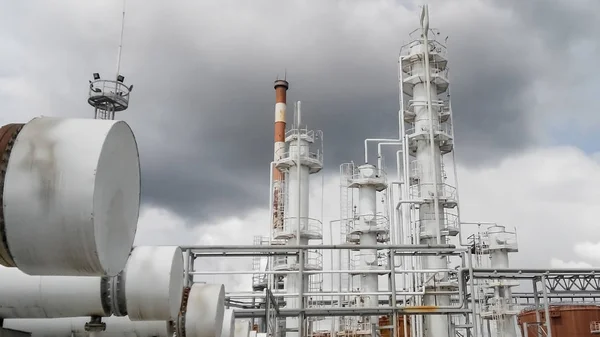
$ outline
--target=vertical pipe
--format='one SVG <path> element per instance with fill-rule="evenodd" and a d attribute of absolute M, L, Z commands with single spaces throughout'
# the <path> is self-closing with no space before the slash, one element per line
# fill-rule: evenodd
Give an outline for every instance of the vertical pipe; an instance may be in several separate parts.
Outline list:
<path fill-rule="evenodd" d="M 192 256 L 191 249 L 187 249 L 186 252 L 186 265 L 184 273 L 184 286 L 187 287 L 191 287 L 191 285 L 189 279 L 191 263 L 191 261 L 193 258 Z"/>
<path fill-rule="evenodd" d="M 539 298 L 537 286 L 537 279 L 533 279 L 532 281 L 534 297 L 535 313 L 537 325 L 536 326 L 537 334 L 536 332 L 537 337 L 541 337 L 540 327 L 541 321 L 541 316 L 539 311 L 540 307 L 540 303 Z"/>
<path fill-rule="evenodd" d="M 547 337 L 552 337 L 551 319 L 549 309 L 549 304 L 548 293 L 546 287 L 546 276 L 541 276 L 541 283 L 544 300 L 545 316 L 545 321 L 547 329 Z"/>
<path fill-rule="evenodd" d="M 475 331 L 475 336 L 479 336 L 479 326 L 476 322 L 475 315 L 476 306 L 475 299 L 475 289 L 473 271 L 473 262 L 471 250 L 467 250 L 468 257 L 469 261 L 468 266 L 469 264 L 469 275 L 470 283 L 471 301 L 472 308 L 473 324 L 473 328 Z M 466 300 L 467 294 L 466 287 L 463 287 L 464 291 L 463 295 Z M 464 282 L 464 278 L 460 279 L 459 278 L 459 282 Z"/>
<path fill-rule="evenodd" d="M 270 167 L 269 187 L 269 191 L 274 191 L 273 179 L 273 175 L 276 169 L 278 171 L 275 167 L 275 163 L 274 161 L 270 163 L 269 169 Z M 267 276 L 267 288 L 271 290 L 273 289 L 273 285 L 277 286 L 275 281 L 276 275 L 268 273 Z M 269 244 L 273 244 L 273 234 L 274 222 L 275 218 L 271 216 L 271 222 L 269 226 Z M 269 200 L 270 214 L 274 214 L 274 200 L 275 193 L 269 193 Z M 274 260 L 273 256 L 269 255 L 267 259 L 267 265 L 266 270 L 273 269 Z"/>
<path fill-rule="evenodd" d="M 297 160 L 296 164 L 297 168 L 297 176 L 299 188 L 298 189 L 298 202 L 297 225 L 296 244 L 301 245 L 301 212 L 303 208 L 302 201 L 308 204 L 308 200 L 302 200 L 302 178 L 301 173 L 302 169 L 301 160 L 301 137 L 300 133 L 301 113 L 301 102 L 297 101 L 297 129 L 298 133 L 297 144 Z M 299 250 L 299 276 L 297 280 L 299 284 L 298 291 L 298 307 L 300 310 L 297 327 L 298 329 L 298 337 L 304 337 L 304 315 L 303 311 L 304 307 L 304 274 L 304 266 L 305 254 L 309 253 L 306 248 Z M 308 196 L 307 190 L 304 194 Z M 305 178 L 308 180 L 308 173 Z M 308 214 L 306 214 L 307 220 L 308 223 Z"/>
<path fill-rule="evenodd" d="M 392 337 L 396 337 L 398 334 L 397 328 L 398 320 L 398 314 L 396 310 L 397 309 L 396 296 L 396 288 L 395 259 L 395 255 L 393 250 L 388 250 L 389 257 L 388 257 L 391 273 L 391 281 L 390 279 L 392 296 L 391 299 L 391 305 L 394 309 L 392 322 L 393 326 L 392 333 Z M 406 324 L 406 321 L 403 323 Z"/>
<path fill-rule="evenodd" d="M 435 145 L 433 124 L 434 118 L 432 107 L 431 86 L 431 79 L 429 57 L 428 28 L 428 6 L 424 5 L 423 12 L 424 10 L 424 18 L 427 22 L 422 26 L 423 42 L 424 46 L 423 50 L 424 54 L 424 66 L 427 101 L 427 107 L 429 118 L 429 128 L 431 164 L 433 165 L 432 169 L 434 189 L 433 191 L 434 199 L 434 217 L 435 223 L 439 223 L 439 202 L 438 183 L 437 179 L 439 175 L 438 170 L 438 166 L 435 160 L 436 154 L 434 149 Z M 442 244 L 440 230 L 438 225 L 437 232 L 437 244 Z"/>
<path fill-rule="evenodd" d="M 333 246 L 333 236 L 332 225 L 333 221 L 329 221 L 329 244 Z M 336 319 L 332 317 L 331 320 L 331 336 L 337 335 L 336 334 L 336 329 L 335 325 Z M 334 260 L 333 255 L 334 251 L 330 250 L 330 269 L 334 271 Z M 330 279 L 332 290 L 333 290 L 334 279 L 334 275 L 332 274 L 330 275 Z M 333 305 L 333 297 L 331 297 L 332 299 L 332 307 Z M 341 292 L 341 289 L 339 289 L 339 292 Z"/>

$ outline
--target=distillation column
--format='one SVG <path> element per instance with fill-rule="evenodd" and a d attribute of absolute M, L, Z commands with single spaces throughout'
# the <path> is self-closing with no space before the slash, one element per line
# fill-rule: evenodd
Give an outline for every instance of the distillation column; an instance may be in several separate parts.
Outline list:
<path fill-rule="evenodd" d="M 358 221 L 350 233 L 358 238 L 359 246 L 375 246 L 378 242 L 387 241 L 389 228 L 386 217 L 377 213 L 377 192 L 381 192 L 387 188 L 386 179 L 382 172 L 374 166 L 369 164 L 365 164 L 358 167 L 357 173 L 351 177 L 349 188 L 359 188 L 358 195 L 359 199 L 358 212 Z M 360 276 L 360 291 L 372 294 L 364 296 L 365 306 L 370 308 L 374 308 L 378 306 L 378 296 L 373 294 L 378 292 L 379 277 L 378 273 L 362 273 Z M 359 253 L 360 261 L 357 269 L 369 271 L 374 271 L 384 269 L 384 267 L 378 263 L 378 249 L 361 249 Z M 366 327 L 370 329 L 372 325 L 377 325 L 379 319 L 377 315 L 368 317 L 368 321 L 362 323 L 368 323 Z"/>
<path fill-rule="evenodd" d="M 513 304 L 511 288 L 519 285 L 518 281 L 502 279 L 488 281 L 487 287 L 491 290 L 491 297 L 481 313 L 482 318 L 496 321 L 496 335 L 499 337 L 517 337 L 516 317 L 519 312 L 518 308 Z M 493 269 L 505 269 L 509 268 L 509 252 L 518 252 L 518 248 L 516 232 L 510 232 L 506 231 L 504 226 L 495 225 L 488 228 L 487 232 L 483 235 L 484 239 L 482 247 L 482 253 L 488 253 L 490 257 L 490 267 Z"/>
<path fill-rule="evenodd" d="M 429 39 L 428 8 L 424 6 L 421 25 L 420 37 L 408 45 L 408 52 L 401 56 L 401 89 L 408 100 L 403 99 L 404 121 L 410 125 L 404 135 L 407 146 L 404 156 L 409 165 L 409 194 L 408 198 L 415 201 L 411 224 L 416 236 L 414 241 L 422 244 L 446 244 L 450 237 L 458 234 L 456 218 L 449 210 L 456 207 L 455 189 L 446 184 L 442 156 L 452 151 L 452 130 L 448 99 L 439 98 L 448 91 L 447 62 L 444 53 L 446 48 L 434 39 Z M 450 295 L 426 294 L 430 292 L 445 292 L 457 290 L 457 283 L 450 280 L 447 273 L 448 265 L 448 256 L 423 256 L 420 261 L 422 269 L 432 271 L 425 275 L 427 281 L 423 286 L 426 292 L 423 298 L 423 306 L 451 306 Z M 445 315 L 427 315 L 424 319 L 424 337 L 448 337 L 452 330 L 449 317 Z"/>
<path fill-rule="evenodd" d="M 285 172 L 285 217 L 281 228 L 274 227 L 273 239 L 278 240 L 286 240 L 287 245 L 308 245 L 311 239 L 322 240 L 322 226 L 320 221 L 309 218 L 309 176 L 320 171 L 322 167 L 322 152 L 311 152 L 310 147 L 315 143 L 315 132 L 297 127 L 287 132 L 287 136 L 285 140 L 287 144 L 287 150 L 275 164 L 277 169 Z M 308 291 L 309 275 L 300 271 L 322 270 L 322 260 L 310 254 L 303 253 L 299 262 L 297 257 L 289 256 L 283 260 L 276 260 L 273 267 L 274 270 L 285 272 L 293 272 L 286 275 L 284 286 L 285 292 L 296 296 L 286 298 L 286 308 L 295 309 L 301 309 L 304 305 L 299 299 L 298 294 L 302 294 Z M 297 337 L 301 331 L 299 317 L 288 317 L 285 324 L 286 336 Z M 301 111 L 298 107 L 298 116 Z M 300 123 L 300 118 L 298 118 L 298 126 Z"/>

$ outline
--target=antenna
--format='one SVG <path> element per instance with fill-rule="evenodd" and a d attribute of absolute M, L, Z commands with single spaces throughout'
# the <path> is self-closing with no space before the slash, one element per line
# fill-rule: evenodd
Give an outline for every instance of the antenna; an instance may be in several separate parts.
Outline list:
<path fill-rule="evenodd" d="M 123 0 L 123 5 L 122 16 L 121 25 L 120 40 L 118 50 L 117 64 L 116 71 L 116 77 L 114 78 L 118 78 L 120 69 L 121 58 L 123 41 L 124 30 L 125 18 L 126 0 Z"/>

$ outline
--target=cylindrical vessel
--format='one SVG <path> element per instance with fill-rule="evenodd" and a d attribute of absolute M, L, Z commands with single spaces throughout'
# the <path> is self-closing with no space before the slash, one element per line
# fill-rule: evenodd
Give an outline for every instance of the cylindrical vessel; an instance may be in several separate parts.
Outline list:
<path fill-rule="evenodd" d="M 181 249 L 176 246 L 137 246 L 133 251 L 130 257 L 125 270 L 125 287 L 127 314 L 132 321 L 168 320 L 176 318 L 181 306 L 183 287 L 183 255 Z"/>
<path fill-rule="evenodd" d="M 221 337 L 222 325 L 223 327 L 225 291 L 223 285 L 207 284 L 199 284 L 197 283 L 192 285 L 189 295 L 186 316 L 185 325 L 186 337 Z"/>
<path fill-rule="evenodd" d="M 62 317 L 95 316 L 105 317 L 114 314 L 118 316 L 129 314 L 132 320 L 160 320 L 164 321 L 176 318 L 181 306 L 183 283 L 183 254 L 178 246 L 139 246 L 134 249 L 123 273 L 112 278 L 98 277 L 50 276 L 33 276 L 25 274 L 15 268 L 0 268 L 0 318 L 57 318 Z"/>
<path fill-rule="evenodd" d="M 552 333 L 552 337 L 589 337 L 593 336 L 590 330 L 590 324 L 596 321 L 600 321 L 600 306 L 592 305 L 551 305 L 549 309 L 550 313 L 550 321 Z M 536 322 L 536 311 L 532 309 L 522 311 L 518 318 L 518 323 L 524 335 L 524 323 L 531 323 Z M 537 337 L 537 325 L 528 325 L 528 335 Z M 541 321 L 545 323 L 545 313 L 542 306 L 539 310 Z"/>
<path fill-rule="evenodd" d="M 90 317 L 75 317 L 71 318 L 41 319 L 8 319 L 4 321 L 4 327 L 20 331 L 31 332 L 31 337 L 87 337 L 88 333 L 85 329 L 85 323 L 90 321 Z M 108 317 L 101 320 L 106 323 L 106 331 L 96 333 L 96 337 L 172 337 L 174 330 L 171 322 L 161 321 L 137 322 L 133 322 L 127 317 Z"/>
<path fill-rule="evenodd" d="M 419 191 L 420 197 L 428 196 L 433 201 L 419 205 L 420 244 L 437 244 L 445 242 L 445 236 L 441 234 L 444 227 L 444 210 L 439 201 L 432 197 L 437 193 L 439 197 L 442 190 L 441 159 L 442 154 L 438 142 L 428 138 L 417 140 L 415 157 L 417 161 L 420 182 Z M 429 110 L 428 104 L 432 104 L 431 100 L 437 98 L 437 89 L 435 84 L 432 80 L 428 89 L 427 84 L 427 73 L 431 69 L 427 69 L 423 61 L 417 61 L 410 66 L 413 73 L 421 75 L 421 82 L 415 84 L 413 90 L 414 111 L 416 115 L 415 120 L 415 130 L 428 130 L 428 134 L 436 131 L 439 127 L 439 115 Z M 449 317 L 444 315 L 426 315 L 424 321 L 424 328 L 426 336 L 449 337 Z M 447 259 L 439 256 L 424 256 L 420 258 L 424 269 L 447 269 Z M 424 295 L 423 300 L 425 306 L 450 306 L 450 297 L 446 295 Z M 423 40 L 422 43 L 416 44 L 411 47 L 411 54 L 416 55 L 423 54 L 428 47 Z M 447 273 L 440 273 L 435 276 L 435 281 L 446 282 L 447 278 Z M 440 233 L 440 242 L 438 242 L 437 233 Z"/>
<path fill-rule="evenodd" d="M 363 231 L 360 235 L 359 245 L 363 245 L 372 246 L 377 244 L 377 233 L 368 230 L 375 218 L 376 210 L 376 189 L 374 185 L 365 184 L 360 186 L 359 193 L 359 214 Z M 377 267 L 377 249 L 363 249 L 360 251 L 361 259 L 361 269 L 368 270 Z M 378 291 L 378 274 L 367 274 L 361 275 L 361 286 L 364 292 L 374 293 Z M 378 296 L 374 295 L 367 295 L 367 307 L 376 307 L 379 305 Z M 374 324 L 378 322 L 378 315 L 370 316 L 370 321 Z M 372 170 L 372 167 L 366 165 L 361 169 L 368 170 Z"/>
<path fill-rule="evenodd" d="M 224 314 L 223 322 L 222 326 L 221 337 L 234 337 L 235 327 L 235 319 L 233 309 L 225 309 Z"/>
<path fill-rule="evenodd" d="M 6 251 L 20 270 L 31 275 L 114 276 L 124 268 L 132 246 L 137 226 L 140 201 L 140 171 L 138 149 L 132 130 L 125 122 L 108 120 L 68 119 L 41 117 L 28 122 L 19 132 L 14 143 L 7 143 L 2 151 L 9 156 L 3 180 L 4 184 L 2 194 L 4 227 L 1 234 Z"/>
<path fill-rule="evenodd" d="M 110 315 L 110 308 L 103 300 L 101 277 L 72 277 L 50 276 L 32 276 L 25 274 L 17 269 L 2 267 L 0 271 L 0 318 L 39 318 L 87 316 L 95 315 L 100 316 Z"/>

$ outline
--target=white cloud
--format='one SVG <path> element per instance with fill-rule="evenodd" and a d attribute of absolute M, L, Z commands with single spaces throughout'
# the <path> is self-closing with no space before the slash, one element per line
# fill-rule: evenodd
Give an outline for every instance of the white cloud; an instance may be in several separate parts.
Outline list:
<path fill-rule="evenodd" d="M 589 269 L 594 267 L 590 264 L 582 261 L 564 261 L 560 259 L 552 258 L 550 262 L 551 267 L 554 268 L 576 269 Z"/>
<path fill-rule="evenodd" d="M 600 164 L 591 157 L 574 147 L 549 147 L 534 150 L 503 160 L 499 166 L 480 170 L 459 168 L 463 221 L 493 221 L 505 226 L 517 228 L 520 252 L 512 255 L 512 265 L 539 268 L 549 267 L 551 258 L 570 260 L 582 258 L 574 253 L 574 249 L 581 240 L 600 241 L 600 234 L 595 229 L 597 225 L 597 215 L 595 210 L 600 199 Z"/>
<path fill-rule="evenodd" d="M 589 260 L 593 260 L 598 261 L 600 260 L 600 242 L 593 243 L 588 241 L 580 242 L 576 244 L 574 248 L 574 252 L 581 258 Z"/>

